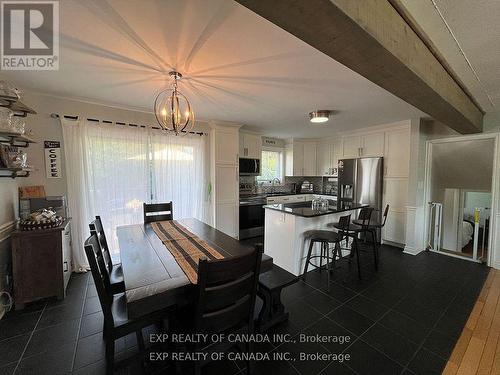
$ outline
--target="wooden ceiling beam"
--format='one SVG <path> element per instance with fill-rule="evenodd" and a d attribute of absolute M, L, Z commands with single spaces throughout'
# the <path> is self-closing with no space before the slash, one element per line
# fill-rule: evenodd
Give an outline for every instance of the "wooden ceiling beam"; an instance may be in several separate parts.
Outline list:
<path fill-rule="evenodd" d="M 391 4 L 389 0 L 235 0 L 241 4 L 388 91 L 462 134 L 481 132 L 484 113 L 473 101 L 443 66 L 419 36 Z"/>

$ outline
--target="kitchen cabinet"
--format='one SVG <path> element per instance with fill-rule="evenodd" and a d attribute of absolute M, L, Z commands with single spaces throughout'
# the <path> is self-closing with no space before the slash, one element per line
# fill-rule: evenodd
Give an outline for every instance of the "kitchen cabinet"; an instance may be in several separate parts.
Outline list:
<path fill-rule="evenodd" d="M 410 128 L 398 129 L 390 130 L 385 133 L 384 172 L 384 177 L 402 177 L 407 178 L 409 174 L 410 146 Z"/>
<path fill-rule="evenodd" d="M 361 146 L 361 140 L 360 136 L 356 135 L 352 136 L 344 136 L 342 140 L 343 155 L 342 153 L 343 158 L 355 158 L 359 157 L 359 150 Z"/>
<path fill-rule="evenodd" d="M 296 195 L 276 196 L 267 198 L 267 204 L 273 204 L 290 203 L 303 202 L 307 200 L 307 194 L 298 194 Z"/>
<path fill-rule="evenodd" d="M 285 170 L 287 176 L 316 176 L 317 162 L 316 156 L 317 152 L 317 146 L 316 142 L 308 141 L 294 141 L 286 145 L 285 152 L 285 157 L 286 163 Z"/>
<path fill-rule="evenodd" d="M 341 145 L 339 140 L 331 140 L 327 141 L 322 141 L 317 144 L 317 176 L 327 176 L 333 174 L 332 168 L 337 168 L 339 158 L 343 157 L 339 154 L 341 150 Z"/>
<path fill-rule="evenodd" d="M 379 132 L 377 133 L 372 133 L 361 136 L 360 148 L 361 148 L 360 152 L 360 156 L 365 157 L 377 157 L 384 156 L 384 145 L 385 139 L 384 132 Z"/>
<path fill-rule="evenodd" d="M 239 142 L 239 157 L 257 159 L 261 159 L 262 147 L 262 141 L 261 136 L 252 134 L 240 133 Z"/>
<path fill-rule="evenodd" d="M 317 172 L 316 170 L 317 156 L 317 146 L 316 142 L 304 142 L 304 146 L 303 167 L 304 171 L 303 172 L 304 176 L 316 176 Z"/>
<path fill-rule="evenodd" d="M 344 136 L 342 140 L 343 150 L 343 158 L 375 157 L 384 156 L 384 143 L 385 141 L 384 132 L 377 132 L 375 133 L 370 133 L 359 135 L 354 135 Z"/>
<path fill-rule="evenodd" d="M 14 297 L 16 309 L 22 308 L 26 303 L 49 297 L 65 298 L 66 290 L 72 270 L 71 247 L 70 220 L 66 219 L 59 227 L 41 230 L 27 231 L 16 230 L 12 234 L 12 263 L 14 287 Z"/>
<path fill-rule="evenodd" d="M 230 236 L 238 239 L 239 231 L 239 154 L 238 156 L 239 149 L 238 145 L 239 137 L 238 126 L 231 126 L 211 124 L 211 147 L 212 151 L 211 164 L 211 182 L 213 189 L 211 198 L 213 219 L 215 227 Z"/>
<path fill-rule="evenodd" d="M 231 130 L 221 130 L 217 129 L 214 134 L 216 138 L 214 143 L 215 149 L 215 162 L 218 164 L 222 164 L 237 165 L 239 164 L 238 133 Z"/>

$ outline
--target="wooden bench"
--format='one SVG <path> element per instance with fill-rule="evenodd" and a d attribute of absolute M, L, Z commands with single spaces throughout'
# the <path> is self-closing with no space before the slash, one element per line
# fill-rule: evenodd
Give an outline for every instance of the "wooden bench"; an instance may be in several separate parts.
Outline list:
<path fill-rule="evenodd" d="M 270 271 L 260 274 L 259 281 L 258 295 L 263 301 L 263 305 L 258 317 L 256 327 L 260 332 L 264 332 L 274 325 L 287 320 L 289 315 L 281 301 L 281 293 L 282 289 L 297 282 L 298 278 L 289 272 L 274 264 L 273 267 Z"/>

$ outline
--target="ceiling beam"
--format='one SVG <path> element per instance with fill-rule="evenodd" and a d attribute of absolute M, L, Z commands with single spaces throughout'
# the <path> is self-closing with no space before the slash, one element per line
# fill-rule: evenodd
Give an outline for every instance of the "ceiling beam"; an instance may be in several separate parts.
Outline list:
<path fill-rule="evenodd" d="M 388 0 L 235 0 L 241 4 L 378 85 L 462 134 L 482 132 L 483 113 L 443 66 L 422 40 Z"/>

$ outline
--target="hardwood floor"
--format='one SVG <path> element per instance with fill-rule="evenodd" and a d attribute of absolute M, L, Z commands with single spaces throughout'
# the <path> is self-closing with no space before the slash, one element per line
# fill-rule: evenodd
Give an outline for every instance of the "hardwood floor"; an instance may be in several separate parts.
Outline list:
<path fill-rule="evenodd" d="M 490 272 L 479 297 L 472 311 L 459 339 L 445 368 L 442 374 L 451 375 L 461 375 L 476 374 L 481 375 L 496 374 L 500 374 L 500 271 L 492 269 Z"/>

